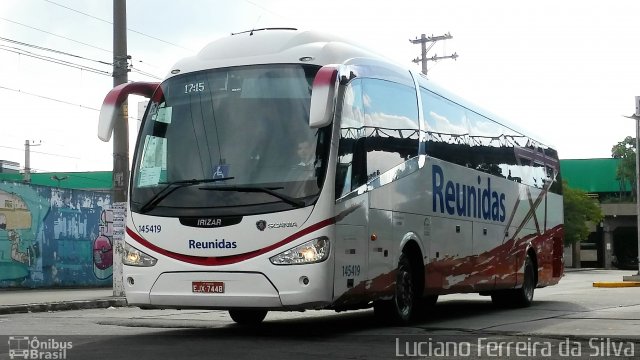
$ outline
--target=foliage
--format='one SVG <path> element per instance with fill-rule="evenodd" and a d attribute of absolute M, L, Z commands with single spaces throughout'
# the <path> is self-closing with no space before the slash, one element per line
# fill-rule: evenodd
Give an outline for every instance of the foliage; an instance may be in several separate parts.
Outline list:
<path fill-rule="evenodd" d="M 582 241 L 588 238 L 590 232 L 586 222 L 598 223 L 604 218 L 600 207 L 596 200 L 589 198 L 585 192 L 581 190 L 569 187 L 566 181 L 563 181 L 564 218 L 565 244 L 569 244 Z"/>
<path fill-rule="evenodd" d="M 635 164 L 636 160 L 635 147 L 636 139 L 628 135 L 624 140 L 619 142 L 611 148 L 612 158 L 617 158 L 621 160 L 616 171 L 616 179 L 620 181 L 620 188 L 621 194 L 625 191 L 627 182 L 630 186 L 632 195 L 635 199 L 635 194 L 636 188 L 635 183 L 636 173 Z"/>

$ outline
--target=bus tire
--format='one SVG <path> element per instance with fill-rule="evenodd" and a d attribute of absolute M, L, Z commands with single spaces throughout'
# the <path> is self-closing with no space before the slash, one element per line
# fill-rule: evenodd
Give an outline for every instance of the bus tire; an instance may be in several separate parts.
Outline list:
<path fill-rule="evenodd" d="M 532 304 L 534 292 L 536 286 L 535 279 L 535 271 L 532 259 L 529 255 L 527 255 L 525 261 L 523 281 L 522 287 L 516 289 L 502 290 L 494 291 L 491 295 L 492 302 L 496 305 L 500 307 L 516 308 L 527 307 Z"/>
<path fill-rule="evenodd" d="M 513 290 L 513 303 L 515 307 L 528 307 L 532 304 L 534 295 L 534 291 L 536 287 L 536 280 L 534 265 L 533 261 L 528 254 L 525 260 L 525 265 L 523 283 L 521 288 Z"/>
<path fill-rule="evenodd" d="M 380 300 L 374 303 L 374 314 L 382 320 L 396 324 L 406 324 L 410 322 L 414 315 L 417 303 L 417 298 L 415 290 L 413 270 L 408 256 L 403 252 L 399 259 L 397 269 L 394 294 L 392 300 Z"/>
<path fill-rule="evenodd" d="M 268 310 L 229 310 L 229 314 L 233 321 L 241 325 L 255 325 L 259 324 L 263 321 L 267 314 Z"/>

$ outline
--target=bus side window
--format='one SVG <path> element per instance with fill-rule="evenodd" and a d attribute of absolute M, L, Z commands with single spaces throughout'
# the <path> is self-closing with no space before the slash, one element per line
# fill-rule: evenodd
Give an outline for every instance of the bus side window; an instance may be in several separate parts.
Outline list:
<path fill-rule="evenodd" d="M 423 105 L 423 115 L 427 127 L 425 132 L 427 142 L 426 147 L 426 151 L 427 155 L 446 161 L 463 166 L 475 168 L 476 165 L 471 162 L 468 155 L 470 150 L 469 141 L 469 120 L 466 112 L 463 107 L 428 90 L 421 88 L 420 93 Z"/>
<path fill-rule="evenodd" d="M 361 173 L 366 171 L 366 159 L 359 155 L 357 149 L 362 147 L 357 144 L 362 142 L 364 133 L 363 130 L 364 122 L 362 98 L 362 88 L 360 79 L 354 79 L 345 90 L 343 101 L 342 111 L 340 115 L 340 137 L 338 149 L 338 160 L 336 172 L 336 199 L 340 198 L 366 182 L 366 172 L 363 177 Z M 363 160 L 365 165 L 363 170 L 362 162 Z"/>
<path fill-rule="evenodd" d="M 366 172 L 369 176 L 368 181 L 386 172 L 409 159 L 418 155 L 419 145 L 419 131 L 417 99 L 415 89 L 407 85 L 385 80 L 367 78 L 363 80 L 363 96 L 365 127 L 366 135 L 364 139 L 366 155 Z"/>
<path fill-rule="evenodd" d="M 509 168 L 509 164 L 515 164 L 515 156 L 513 148 L 508 139 L 509 130 L 500 124 L 475 112 L 468 110 L 470 129 L 470 155 L 475 169 L 500 177 L 507 178 L 515 176 Z"/>

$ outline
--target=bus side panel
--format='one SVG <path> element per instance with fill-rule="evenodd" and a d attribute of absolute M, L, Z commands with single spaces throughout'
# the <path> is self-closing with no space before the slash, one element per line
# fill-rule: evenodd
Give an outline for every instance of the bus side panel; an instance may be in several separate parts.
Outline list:
<path fill-rule="evenodd" d="M 521 286 L 524 273 L 524 262 L 528 249 L 533 249 L 537 266 L 538 278 L 538 286 L 544 286 L 557 283 L 562 275 L 563 268 L 561 263 L 562 257 L 561 249 L 555 249 L 563 238 L 563 232 L 562 199 L 560 195 L 550 193 L 540 189 L 530 188 L 519 185 L 519 197 L 513 208 L 513 218 L 506 234 L 502 248 L 506 253 L 500 257 L 511 261 L 499 265 L 505 269 L 496 281 L 496 288 L 509 288 Z"/>
<path fill-rule="evenodd" d="M 547 196 L 547 228 L 542 237 L 538 240 L 533 242 L 536 251 L 538 263 L 538 286 L 546 286 L 558 283 L 564 272 L 563 258 L 564 252 L 564 240 L 563 215 L 561 211 L 562 207 L 562 196 L 550 192 Z"/>
<path fill-rule="evenodd" d="M 395 270 L 397 265 L 398 253 L 398 248 L 400 244 L 401 238 L 398 238 L 394 232 L 394 216 L 391 210 L 370 209 L 369 215 L 368 268 L 370 284 L 365 290 L 370 296 L 370 298 L 377 298 L 391 296 L 393 293 L 395 281 L 395 275 L 391 273 Z"/>
<path fill-rule="evenodd" d="M 499 269 L 495 266 L 495 255 L 490 251 L 502 245 L 505 237 L 505 226 L 485 222 L 473 221 L 473 244 L 474 266 L 476 271 L 470 276 L 470 282 L 475 284 L 474 291 L 486 291 L 493 290 L 495 286 L 497 278 L 500 277 Z M 514 272 L 514 267 L 506 269 L 502 272 Z"/>
<path fill-rule="evenodd" d="M 441 290 L 432 289 L 428 292 L 435 292 L 441 294 L 459 292 L 474 291 L 473 284 L 469 282 L 469 277 L 472 273 L 474 268 L 475 258 L 472 253 L 472 222 L 460 219 L 453 219 L 435 216 L 431 217 L 431 228 L 430 255 L 429 263 L 427 267 L 427 279 L 434 279 L 441 278 Z M 433 284 L 426 284 L 430 286 Z"/>
<path fill-rule="evenodd" d="M 364 301 L 364 290 L 365 282 L 368 278 L 368 244 L 367 235 L 368 203 L 366 194 L 348 200 L 339 202 L 335 205 L 338 216 L 336 224 L 336 237 L 332 244 L 335 256 L 334 281 L 334 302 L 336 307 L 346 306 Z"/>

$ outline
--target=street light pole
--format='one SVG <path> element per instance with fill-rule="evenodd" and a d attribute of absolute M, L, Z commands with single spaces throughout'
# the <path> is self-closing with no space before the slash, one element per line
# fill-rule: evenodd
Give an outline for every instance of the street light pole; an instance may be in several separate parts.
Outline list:
<path fill-rule="evenodd" d="M 635 163 L 635 167 L 636 199 L 636 206 L 637 228 L 638 254 L 640 258 L 640 159 L 639 152 L 640 148 L 639 144 L 640 134 L 640 111 L 637 106 L 635 115 L 636 123 L 636 133 L 635 146 L 636 150 Z M 638 272 L 635 277 L 640 277 L 640 261 L 638 261 Z M 640 96 L 636 96 L 636 101 L 637 105 L 640 100 Z"/>
<path fill-rule="evenodd" d="M 128 106 L 126 100 L 119 111 L 119 118 L 114 122 L 113 139 L 113 177 L 112 181 L 113 185 L 113 202 L 126 202 L 129 174 L 128 121 Z M 113 7 L 113 83 L 114 87 L 128 82 L 128 65 L 126 27 L 126 0 L 113 0 Z"/>
<path fill-rule="evenodd" d="M 640 140 L 640 96 L 635 96 L 635 114 L 631 118 L 635 119 L 636 123 L 636 137 L 635 142 L 636 154 L 635 165 L 636 201 L 637 232 L 638 252 L 638 258 L 640 259 L 640 156 L 639 152 L 640 148 L 639 144 Z M 631 276 L 623 276 L 623 281 L 640 281 L 640 261 L 638 263 L 638 274 Z"/>

